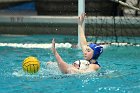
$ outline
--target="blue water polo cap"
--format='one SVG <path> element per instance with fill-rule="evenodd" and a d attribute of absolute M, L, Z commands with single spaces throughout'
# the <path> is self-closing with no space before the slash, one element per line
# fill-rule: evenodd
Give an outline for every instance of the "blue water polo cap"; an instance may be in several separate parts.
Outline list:
<path fill-rule="evenodd" d="M 92 50 L 93 49 L 94 52 L 92 58 L 90 59 L 98 59 L 98 58 L 103 51 L 103 47 L 99 45 L 91 43 L 90 42 L 89 46 Z"/>

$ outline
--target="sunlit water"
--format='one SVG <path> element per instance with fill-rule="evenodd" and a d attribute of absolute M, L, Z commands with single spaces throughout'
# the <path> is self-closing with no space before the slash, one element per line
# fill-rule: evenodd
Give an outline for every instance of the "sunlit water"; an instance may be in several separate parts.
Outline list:
<path fill-rule="evenodd" d="M 46 62 L 50 61 L 55 62 L 55 59 L 50 49 L 51 41 L 53 37 L 55 37 L 59 47 L 57 49 L 60 54 L 64 60 L 68 63 L 72 63 L 76 60 L 84 58 L 83 57 L 81 50 L 80 50 L 76 48 L 70 48 L 70 44 L 77 43 L 77 37 L 75 36 L 58 36 L 48 35 L 50 36 L 45 35 L 41 36 L 42 35 L 36 35 L 34 36 L 0 36 L 0 89 L 0 93 L 139 93 L 140 89 L 140 47 L 132 46 L 123 46 L 119 47 L 115 46 L 104 46 L 104 51 L 99 60 L 99 62 L 102 68 L 98 72 L 83 74 L 77 74 L 73 75 L 67 74 L 62 74 L 55 63 L 52 65 L 46 65 Z M 41 66 L 41 67 L 38 73 L 33 75 L 29 75 L 29 74 L 23 72 L 22 67 L 22 62 L 26 57 L 31 56 L 31 55 L 36 57 L 40 60 Z M 28 46 L 33 46 L 31 45 L 36 46 L 38 47 L 30 47 Z M 41 44 L 45 44 L 46 45 L 41 45 Z"/>

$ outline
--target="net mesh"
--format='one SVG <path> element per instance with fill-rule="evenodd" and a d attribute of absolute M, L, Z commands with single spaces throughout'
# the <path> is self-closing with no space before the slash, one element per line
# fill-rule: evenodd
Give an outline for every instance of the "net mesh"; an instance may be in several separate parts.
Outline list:
<path fill-rule="evenodd" d="M 115 7 L 117 3 L 118 5 L 118 7 L 117 8 L 121 10 L 116 13 L 118 14 L 114 13 L 112 16 L 106 17 L 102 16 L 98 16 L 98 12 L 105 12 L 101 10 L 100 11 L 96 11 L 99 9 L 94 9 L 94 12 L 95 10 L 97 14 L 94 18 L 89 16 L 87 17 L 87 21 L 86 28 L 87 32 L 91 30 L 93 31 L 90 33 L 89 34 L 91 37 L 90 41 L 92 41 L 96 43 L 110 44 L 119 45 L 134 45 L 139 46 L 140 42 L 139 38 L 140 34 L 140 12 L 139 7 L 140 9 L 140 4 L 139 0 L 125 0 L 122 5 L 122 3 L 119 3 L 119 1 L 111 0 L 114 4 Z M 122 0 L 120 1 L 122 2 Z"/>

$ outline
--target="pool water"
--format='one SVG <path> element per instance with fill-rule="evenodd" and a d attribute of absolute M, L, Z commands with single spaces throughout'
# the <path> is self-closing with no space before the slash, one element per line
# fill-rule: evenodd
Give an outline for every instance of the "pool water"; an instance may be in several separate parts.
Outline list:
<path fill-rule="evenodd" d="M 140 48 L 137 46 L 122 46 L 116 47 L 118 46 L 104 46 L 104 51 L 100 58 L 99 57 L 99 62 L 102 68 L 98 72 L 83 74 L 76 74 L 72 75 L 68 74 L 62 74 L 59 70 L 56 64 L 55 65 L 55 59 L 50 49 L 50 47 L 46 47 L 51 45 L 51 41 L 54 36 L 59 47 L 57 49 L 60 54 L 65 61 L 70 64 L 74 62 L 75 60 L 82 59 L 83 57 L 81 50 L 77 48 L 69 48 L 70 44 L 76 44 L 77 42 L 77 37 L 75 36 L 70 36 L 48 35 L 33 35 L 31 36 L 0 36 L 0 89 L 0 93 L 139 93 L 140 89 Z M 36 57 L 40 60 L 41 66 L 39 72 L 33 75 L 28 74 L 23 72 L 22 67 L 22 62 L 26 57 L 31 56 L 31 55 Z M 54 62 L 54 65 L 47 65 L 45 64 L 49 61 L 50 61 Z M 29 45 L 33 45 L 34 46 L 34 44 L 38 47 L 29 47 Z M 46 45 L 41 45 L 44 44 Z"/>

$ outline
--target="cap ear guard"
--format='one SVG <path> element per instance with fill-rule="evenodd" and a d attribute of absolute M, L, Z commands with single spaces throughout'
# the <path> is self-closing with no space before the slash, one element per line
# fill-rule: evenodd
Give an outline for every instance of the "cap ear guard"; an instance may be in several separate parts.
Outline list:
<path fill-rule="evenodd" d="M 101 54 L 103 51 L 103 47 L 99 45 L 91 43 L 90 42 L 89 46 L 94 52 L 92 58 L 90 59 L 98 59 L 98 58 Z"/>

